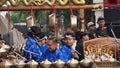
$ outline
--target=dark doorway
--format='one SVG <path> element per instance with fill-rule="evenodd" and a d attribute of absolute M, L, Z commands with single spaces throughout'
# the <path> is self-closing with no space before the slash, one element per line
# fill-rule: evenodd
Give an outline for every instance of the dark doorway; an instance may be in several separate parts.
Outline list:
<path fill-rule="evenodd" d="M 117 38 L 120 38 L 120 8 L 108 8 L 110 9 L 105 9 L 104 11 L 104 15 L 106 23 L 106 24 L 108 27 L 108 32 L 111 37 L 113 37 L 113 35 L 111 31 L 111 27 L 112 28 Z"/>

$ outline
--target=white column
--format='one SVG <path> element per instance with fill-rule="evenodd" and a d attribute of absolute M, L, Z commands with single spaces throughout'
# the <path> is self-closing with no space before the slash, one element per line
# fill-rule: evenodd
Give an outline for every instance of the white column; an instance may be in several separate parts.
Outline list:
<path fill-rule="evenodd" d="M 5 16 L 7 15 L 5 14 L 9 12 L 7 11 L 0 11 L 0 15 L 2 15 L 5 19 L 6 17 Z M 8 0 L 3 6 L 10 6 L 10 4 Z M 11 16 L 11 13 L 10 14 Z"/>
<path fill-rule="evenodd" d="M 98 27 L 97 20 L 99 17 L 104 17 L 104 10 L 103 9 L 104 8 L 103 3 L 104 5 L 104 0 L 93 0 L 94 5 L 95 4 L 98 4 L 102 6 L 103 8 L 102 9 L 98 9 L 92 10 L 95 11 L 95 21 L 96 27 Z"/>

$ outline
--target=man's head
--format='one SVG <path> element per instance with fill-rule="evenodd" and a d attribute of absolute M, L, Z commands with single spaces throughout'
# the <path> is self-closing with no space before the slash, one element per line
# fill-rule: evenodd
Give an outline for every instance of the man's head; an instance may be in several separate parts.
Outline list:
<path fill-rule="evenodd" d="M 41 33 L 41 31 L 40 27 L 36 26 L 33 26 L 29 28 L 28 32 L 28 36 L 33 37 L 35 37 L 33 36 Z"/>
<path fill-rule="evenodd" d="M 57 46 L 57 43 L 55 38 L 49 38 L 47 41 L 47 43 L 49 51 L 51 51 L 51 52 L 56 50 Z"/>
<path fill-rule="evenodd" d="M 72 33 L 69 32 L 65 34 L 66 44 L 70 47 L 74 44 L 75 40 L 75 35 L 76 34 Z"/>
<path fill-rule="evenodd" d="M 84 41 L 88 41 L 90 39 L 88 35 L 88 33 L 84 32 L 82 32 L 80 36 L 80 38 Z"/>
<path fill-rule="evenodd" d="M 99 26 L 100 27 L 104 27 L 105 25 L 105 19 L 103 17 L 99 17 L 97 22 Z"/>
<path fill-rule="evenodd" d="M 39 46 L 43 45 L 46 41 L 47 37 L 44 33 L 39 33 L 36 35 L 36 39 Z"/>
<path fill-rule="evenodd" d="M 88 22 L 88 24 L 87 25 L 89 31 L 90 29 L 90 31 L 95 29 L 95 26 L 93 22 Z"/>

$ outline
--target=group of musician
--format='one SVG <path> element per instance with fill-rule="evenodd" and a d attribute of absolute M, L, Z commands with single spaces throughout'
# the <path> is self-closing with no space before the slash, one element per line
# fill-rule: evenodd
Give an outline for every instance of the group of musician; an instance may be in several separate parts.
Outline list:
<path fill-rule="evenodd" d="M 100 26 L 97 28 L 95 28 L 95 24 L 93 22 L 89 22 L 87 25 L 87 28 L 88 30 L 84 32 L 81 32 L 79 31 L 75 33 L 71 30 L 69 30 L 64 34 L 64 38 L 63 39 L 58 41 L 55 37 L 51 37 L 47 36 L 46 35 L 43 31 L 42 33 L 41 30 L 39 27 L 35 26 L 30 27 L 29 31 L 28 32 L 28 36 L 29 36 L 26 42 L 26 45 L 24 50 L 25 58 L 26 58 L 25 62 L 30 62 L 28 61 L 34 60 L 38 62 L 41 62 L 46 60 L 46 59 L 51 62 L 56 62 L 54 61 L 60 60 L 64 62 L 67 62 L 73 58 L 80 61 L 83 59 L 84 59 L 84 54 L 83 43 L 84 41 L 88 41 L 88 40 L 97 38 L 102 37 L 107 37 L 108 35 L 107 31 L 107 27 L 105 25 L 105 21 L 103 17 L 99 17 L 101 18 L 98 18 L 97 24 Z"/>

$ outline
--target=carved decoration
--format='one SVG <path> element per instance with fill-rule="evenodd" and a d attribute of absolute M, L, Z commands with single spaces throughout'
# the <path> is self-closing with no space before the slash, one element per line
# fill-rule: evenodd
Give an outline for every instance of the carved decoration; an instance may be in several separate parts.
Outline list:
<path fill-rule="evenodd" d="M 85 57 L 89 56 L 90 55 L 96 55 L 94 56 L 101 55 L 108 54 L 113 57 L 115 53 L 115 46 L 114 39 L 109 37 L 105 38 L 101 38 L 95 39 L 88 41 L 84 42 L 84 49 Z M 120 39 L 117 43 L 117 49 L 118 49 L 120 48 Z M 118 50 L 117 50 L 117 51 L 118 51 Z"/>
<path fill-rule="evenodd" d="M 59 3 L 57 4 L 64 6 L 62 5 L 67 5 L 69 1 L 70 0 L 0 0 L 0 6 L 1 6 L 7 2 L 5 1 L 9 1 L 10 2 L 12 6 L 19 6 L 21 4 L 19 3 L 23 3 L 25 6 L 34 5 L 38 6 L 45 5 L 46 4 L 51 6 L 56 4 L 57 1 Z M 80 5 L 81 4 L 85 4 L 85 1 L 83 0 L 72 0 L 72 3 L 75 4 Z"/>

